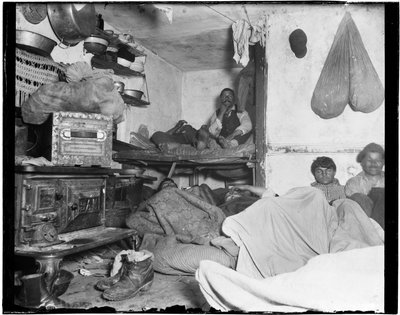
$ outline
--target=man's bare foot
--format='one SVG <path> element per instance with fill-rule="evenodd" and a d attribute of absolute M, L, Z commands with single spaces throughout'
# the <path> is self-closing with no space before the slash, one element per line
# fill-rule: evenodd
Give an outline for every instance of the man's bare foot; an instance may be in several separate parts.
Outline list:
<path fill-rule="evenodd" d="M 199 140 L 197 143 L 196 147 L 198 150 L 202 150 L 207 148 L 207 146 L 206 142 Z"/>
<path fill-rule="evenodd" d="M 197 132 L 197 139 L 200 141 L 207 143 L 210 136 L 209 132 L 203 125 Z"/>
<path fill-rule="evenodd" d="M 218 138 L 218 142 L 221 146 L 223 148 L 230 148 L 231 146 L 230 147 L 230 142 L 223 137 L 221 136 L 219 137 Z"/>

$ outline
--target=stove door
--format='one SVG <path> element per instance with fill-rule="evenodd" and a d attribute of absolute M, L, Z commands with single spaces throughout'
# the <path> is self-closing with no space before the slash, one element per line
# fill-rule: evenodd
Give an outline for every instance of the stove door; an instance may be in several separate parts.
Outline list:
<path fill-rule="evenodd" d="M 60 217 L 61 225 L 59 231 L 60 233 L 64 233 L 83 229 L 97 226 L 104 225 L 105 219 L 105 178 L 75 178 L 71 179 L 60 179 L 60 191 L 62 191 L 64 201 L 60 213 Z"/>

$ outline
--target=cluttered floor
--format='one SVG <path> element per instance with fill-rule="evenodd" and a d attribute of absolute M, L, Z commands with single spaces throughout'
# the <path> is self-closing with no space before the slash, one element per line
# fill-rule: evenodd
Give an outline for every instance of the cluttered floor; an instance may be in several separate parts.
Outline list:
<path fill-rule="evenodd" d="M 61 262 L 60 269 L 66 270 L 72 273 L 74 276 L 66 292 L 58 297 L 70 305 L 82 302 L 86 303 L 85 309 L 90 309 L 90 311 L 113 312 L 144 312 L 148 311 L 185 312 L 191 310 L 200 312 L 209 310 L 209 306 L 205 299 L 200 291 L 198 284 L 194 276 L 177 276 L 160 274 L 155 272 L 153 283 L 149 291 L 141 292 L 133 298 L 120 301 L 108 301 L 102 298 L 102 292 L 95 289 L 95 284 L 100 280 L 108 277 L 116 254 L 123 249 L 118 243 L 115 243 L 78 254 L 68 256 Z"/>

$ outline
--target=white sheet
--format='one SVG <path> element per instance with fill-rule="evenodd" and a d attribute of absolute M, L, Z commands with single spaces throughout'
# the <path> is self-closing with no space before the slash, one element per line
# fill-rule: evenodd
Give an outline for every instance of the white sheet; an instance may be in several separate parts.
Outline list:
<path fill-rule="evenodd" d="M 383 247 L 384 242 L 381 231 L 375 226 L 356 202 L 348 199 L 338 200 L 331 207 L 327 202 L 322 192 L 312 187 L 303 187 L 293 189 L 283 196 L 276 198 L 264 198 L 258 201 L 239 214 L 229 217 L 224 221 L 222 229 L 240 247 L 236 271 L 208 262 L 202 262 L 196 274 L 202 290 L 208 301 L 214 308 L 223 310 L 262 311 L 293 311 L 293 306 L 299 310 L 312 309 L 325 311 L 342 310 L 382 310 L 383 304 L 383 249 L 372 250 L 371 247 Z M 275 303 L 284 303 L 284 307 Z"/>
<path fill-rule="evenodd" d="M 352 250 L 331 254 L 323 254 L 310 259 L 306 265 L 293 272 L 286 273 L 260 280 L 248 277 L 238 272 L 211 261 L 202 261 L 196 273 L 196 278 L 200 284 L 200 288 L 211 307 L 223 311 L 235 310 L 240 311 L 302 312 L 308 310 L 313 310 L 326 312 L 343 311 L 367 311 L 384 312 L 384 246 L 374 246 L 365 248 Z"/>

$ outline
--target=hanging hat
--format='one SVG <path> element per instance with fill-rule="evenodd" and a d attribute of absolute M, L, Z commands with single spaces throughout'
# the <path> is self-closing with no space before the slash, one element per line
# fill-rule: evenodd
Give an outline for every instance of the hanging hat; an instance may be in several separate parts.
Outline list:
<path fill-rule="evenodd" d="M 289 39 L 290 46 L 292 51 L 293 51 L 297 58 L 303 58 L 307 52 L 307 48 L 306 45 L 307 41 L 307 37 L 303 30 L 299 29 L 296 29 L 290 34 Z"/>

